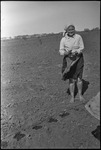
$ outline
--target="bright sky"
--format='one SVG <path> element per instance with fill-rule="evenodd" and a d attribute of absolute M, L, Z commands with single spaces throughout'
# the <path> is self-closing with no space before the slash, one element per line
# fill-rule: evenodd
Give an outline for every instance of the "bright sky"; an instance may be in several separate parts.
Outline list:
<path fill-rule="evenodd" d="M 11 37 L 19 35 L 24 35 L 29 34 L 27 35 L 46 33 L 58 33 L 63 31 L 65 26 L 65 25 L 74 24 L 77 30 L 80 31 L 85 29 L 83 28 L 87 28 L 91 29 L 96 27 L 100 27 L 100 1 L 1 1 L 1 37 L 7 37 L 11 36 Z"/>

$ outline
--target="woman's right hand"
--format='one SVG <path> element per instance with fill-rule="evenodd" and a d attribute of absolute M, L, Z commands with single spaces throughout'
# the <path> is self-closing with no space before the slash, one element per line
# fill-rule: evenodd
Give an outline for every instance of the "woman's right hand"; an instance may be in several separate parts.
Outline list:
<path fill-rule="evenodd" d="M 65 49 L 64 54 L 64 55 L 68 55 L 71 51 L 71 50 L 66 51 Z"/>
<path fill-rule="evenodd" d="M 66 51 L 65 50 L 64 55 L 68 55 L 70 53 Z"/>

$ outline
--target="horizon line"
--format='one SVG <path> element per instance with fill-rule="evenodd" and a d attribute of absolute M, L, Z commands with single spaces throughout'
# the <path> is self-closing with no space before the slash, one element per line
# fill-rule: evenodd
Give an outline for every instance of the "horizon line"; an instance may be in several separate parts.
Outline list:
<path fill-rule="evenodd" d="M 46 35 L 51 34 L 58 34 L 64 32 L 62 31 L 60 32 L 55 32 L 43 33 L 45 32 L 41 33 L 29 34 L 23 34 L 11 36 L 5 36 L 1 37 L 1 39 L 4 38 L 12 38 L 20 36 L 26 36 L 39 35 L 48 34 Z M 90 28 L 86 28 L 83 30 L 76 30 L 76 32 L 85 32 L 85 30 L 91 31 L 96 29 L 100 30 L 100 27 L 94 27 L 96 28 L 88 29 Z"/>

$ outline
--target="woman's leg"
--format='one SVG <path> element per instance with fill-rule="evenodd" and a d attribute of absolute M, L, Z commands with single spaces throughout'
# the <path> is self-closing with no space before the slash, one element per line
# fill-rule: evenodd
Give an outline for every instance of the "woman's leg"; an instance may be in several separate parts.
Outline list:
<path fill-rule="evenodd" d="M 74 96 L 75 84 L 75 80 L 73 79 L 69 79 L 70 92 L 71 96 L 70 102 L 73 103 L 74 101 Z"/>
<path fill-rule="evenodd" d="M 82 95 L 82 79 L 78 78 L 77 84 L 79 97 L 80 101 L 84 101 L 84 99 Z"/>

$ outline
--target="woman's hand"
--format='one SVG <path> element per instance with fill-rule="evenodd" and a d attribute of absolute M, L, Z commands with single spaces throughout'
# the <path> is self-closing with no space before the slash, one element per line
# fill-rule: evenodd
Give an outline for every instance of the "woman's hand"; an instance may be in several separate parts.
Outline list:
<path fill-rule="evenodd" d="M 64 54 L 65 55 L 69 55 L 67 54 L 71 53 L 71 50 L 66 51 L 65 49 Z"/>
<path fill-rule="evenodd" d="M 74 55 L 78 53 L 77 50 L 73 49 L 72 52 L 73 56 Z"/>
<path fill-rule="evenodd" d="M 68 55 L 69 53 L 66 51 L 65 50 L 64 55 Z"/>

